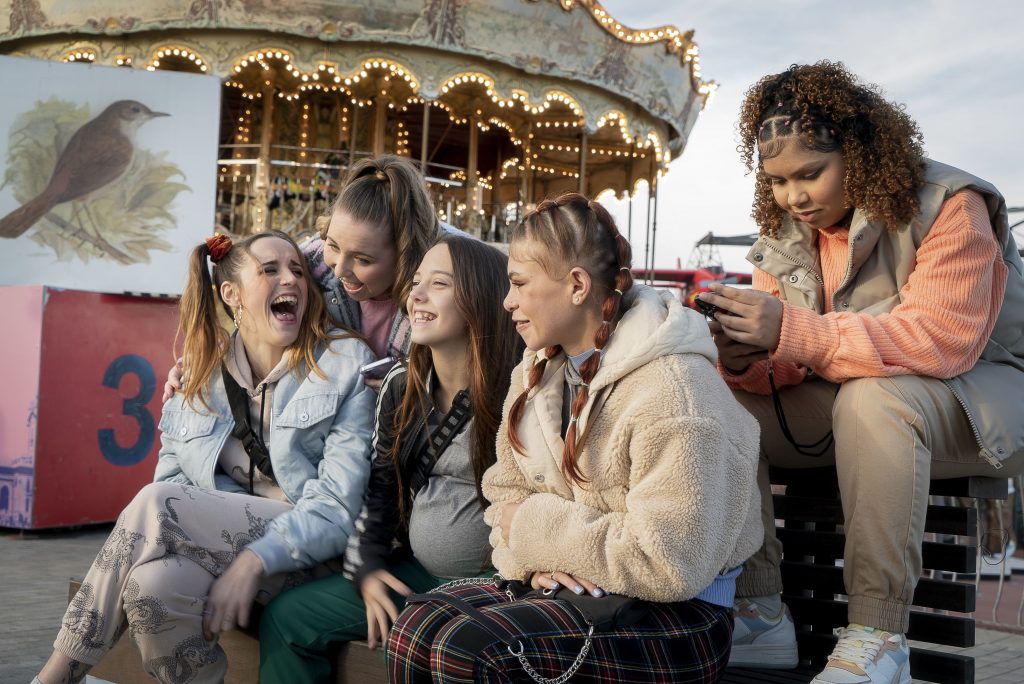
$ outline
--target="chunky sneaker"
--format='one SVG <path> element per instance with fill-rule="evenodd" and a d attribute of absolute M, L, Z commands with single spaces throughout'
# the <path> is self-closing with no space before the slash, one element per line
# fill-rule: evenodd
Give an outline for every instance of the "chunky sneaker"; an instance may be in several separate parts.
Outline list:
<path fill-rule="evenodd" d="M 783 609 L 782 614 L 773 620 L 762 617 L 756 605 L 740 598 L 734 606 L 735 621 L 729 667 L 740 667 L 774 669 L 791 669 L 797 666 L 799 661 L 794 624 L 787 607 Z"/>
<path fill-rule="evenodd" d="M 847 628 L 837 628 L 834 633 L 840 638 L 828 661 L 827 666 L 810 684 L 911 684 L 908 643 L 904 635 L 891 633 L 851 623 Z"/>

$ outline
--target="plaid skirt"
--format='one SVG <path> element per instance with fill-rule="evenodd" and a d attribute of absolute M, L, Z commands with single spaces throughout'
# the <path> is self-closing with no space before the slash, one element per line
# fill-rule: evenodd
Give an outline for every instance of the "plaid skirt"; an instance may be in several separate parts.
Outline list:
<path fill-rule="evenodd" d="M 731 610 L 696 600 L 669 604 L 651 603 L 648 615 L 636 624 L 593 635 L 590 649 L 571 682 L 692 682 L 709 683 L 719 681 L 729 660 L 733 622 Z M 390 682 L 532 682 L 520 661 L 507 646 L 467 616 L 447 604 L 435 601 L 408 606 L 390 631 L 386 655 Z M 556 679 L 572 666 L 583 648 L 589 627 L 578 609 L 562 601 L 542 598 L 526 598 L 513 601 L 491 583 L 452 587 L 443 592 L 462 599 L 522 638 L 525 658 L 538 676 Z"/>

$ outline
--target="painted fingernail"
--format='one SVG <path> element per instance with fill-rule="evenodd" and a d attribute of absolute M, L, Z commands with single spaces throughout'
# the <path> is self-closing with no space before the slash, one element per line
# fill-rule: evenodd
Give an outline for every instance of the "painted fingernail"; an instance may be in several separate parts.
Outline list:
<path fill-rule="evenodd" d="M 573 589 L 573 591 L 577 594 L 581 594 L 584 592 L 584 588 L 580 585 L 575 585 Z"/>
<path fill-rule="evenodd" d="M 604 591 L 599 587 L 596 587 L 594 591 L 594 595 L 600 597 L 604 595 Z"/>

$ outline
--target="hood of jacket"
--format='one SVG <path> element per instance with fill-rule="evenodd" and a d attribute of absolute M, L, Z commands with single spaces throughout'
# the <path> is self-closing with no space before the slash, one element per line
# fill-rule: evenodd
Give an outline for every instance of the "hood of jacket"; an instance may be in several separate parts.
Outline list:
<path fill-rule="evenodd" d="M 602 353 L 602 359 L 598 372 L 589 384 L 593 395 L 640 367 L 659 357 L 682 353 L 693 353 L 706 357 L 713 365 L 717 360 L 717 350 L 711 337 L 706 319 L 699 313 L 682 305 L 671 292 L 656 290 L 646 285 L 636 284 L 625 295 L 623 305 L 626 309 Z M 528 387 L 530 370 L 538 358 L 544 358 L 544 351 L 527 350 L 524 356 L 522 387 Z"/>

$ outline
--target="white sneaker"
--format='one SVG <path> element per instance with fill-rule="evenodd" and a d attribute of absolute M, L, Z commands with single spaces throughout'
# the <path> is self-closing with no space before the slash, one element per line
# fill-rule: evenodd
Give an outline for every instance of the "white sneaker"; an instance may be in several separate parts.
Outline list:
<path fill-rule="evenodd" d="M 732 647 L 728 666 L 771 669 L 791 669 L 797 666 L 799 661 L 794 624 L 787 608 L 783 609 L 782 614 L 774 620 L 769 620 L 761 616 L 756 605 L 740 598 L 734 606 L 735 623 L 732 641 Z"/>
<path fill-rule="evenodd" d="M 847 628 L 837 628 L 834 633 L 840 638 L 828 661 L 828 665 L 810 684 L 911 684 L 908 643 L 904 635 L 891 633 L 851 623 Z"/>

